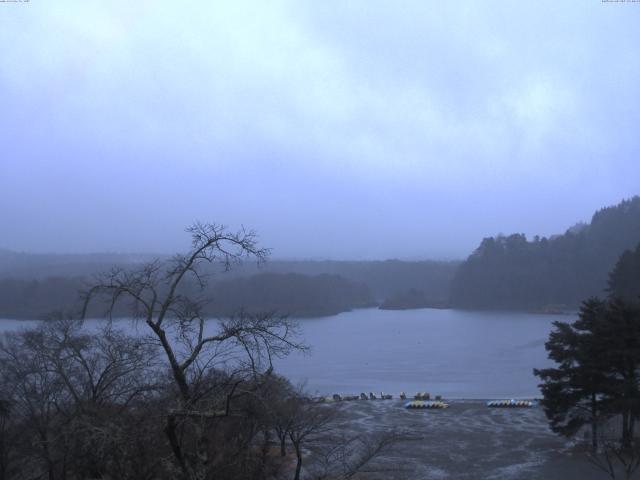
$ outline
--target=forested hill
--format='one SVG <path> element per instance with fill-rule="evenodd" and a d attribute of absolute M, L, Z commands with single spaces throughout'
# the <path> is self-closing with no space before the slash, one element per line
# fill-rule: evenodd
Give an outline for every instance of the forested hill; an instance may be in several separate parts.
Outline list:
<path fill-rule="evenodd" d="M 354 282 L 335 275 L 265 274 L 213 281 L 202 295 L 212 300 L 204 308 L 205 314 L 214 317 L 224 317 L 238 313 L 242 309 L 253 313 L 269 311 L 300 317 L 330 315 L 356 308 L 372 306 L 373 302 L 366 285 Z M 81 309 L 80 291 L 87 288 L 89 279 L 81 277 L 48 277 L 44 279 L 0 279 L 0 318 L 29 319 L 40 319 L 58 311 L 76 315 Z M 89 316 L 102 316 L 106 310 L 106 304 L 89 311 Z M 191 295 L 200 295 L 199 291 L 187 283 L 185 293 Z M 131 312 L 127 308 L 114 311 L 115 316 L 129 316 Z"/>
<path fill-rule="evenodd" d="M 367 285 L 374 300 L 378 302 L 415 290 L 422 292 L 425 297 L 434 302 L 442 302 L 448 300 L 451 282 L 460 263 L 459 261 L 441 261 L 429 260 L 413 261 L 395 260 L 373 261 L 276 261 L 268 261 L 262 271 L 274 273 L 298 273 L 306 275 L 316 275 L 325 274 L 338 275 L 354 282 Z M 251 269 L 250 264 L 245 264 L 245 269 Z M 245 274 L 251 272 L 246 270 Z"/>
<path fill-rule="evenodd" d="M 253 262 L 246 262 L 235 266 L 228 272 L 208 271 L 214 280 L 229 280 L 263 274 L 299 274 L 308 277 L 317 277 L 323 275 L 338 276 L 357 284 L 363 284 L 368 287 L 372 300 L 378 303 L 394 298 L 406 296 L 410 292 L 419 292 L 421 302 L 444 303 L 448 301 L 451 282 L 460 261 L 410 261 L 394 260 L 372 261 L 296 260 L 284 260 L 272 259 L 259 267 Z M 81 277 L 87 278 L 116 266 L 128 269 L 157 258 L 164 260 L 169 259 L 169 255 L 131 254 L 40 254 L 20 253 L 0 249 L 0 280 L 25 281 L 32 280 L 42 284 L 52 283 L 50 279 L 56 279 L 54 283 L 65 282 Z"/>
<path fill-rule="evenodd" d="M 207 313 L 213 315 L 227 315 L 243 307 L 253 310 L 275 310 L 298 316 L 312 316 L 327 315 L 355 308 L 380 304 L 390 298 L 405 298 L 408 292 L 419 292 L 418 304 L 413 296 L 411 304 L 402 303 L 398 308 L 414 308 L 418 306 L 445 304 L 448 299 L 450 284 L 459 262 L 430 261 L 292 261 L 272 260 L 259 267 L 252 261 L 235 266 L 228 272 L 206 271 L 211 277 L 211 288 L 208 294 L 213 298 Z M 136 268 L 155 257 L 147 254 L 135 255 L 110 254 L 76 255 L 32 254 L 0 250 L 0 318 L 40 318 L 55 310 L 78 310 L 78 291 L 86 286 L 96 274 L 116 266 L 126 269 Z M 166 260 L 168 256 L 159 256 L 160 260 Z"/>
<path fill-rule="evenodd" d="M 592 295 L 602 295 L 607 287 L 608 274 L 615 265 L 618 258 L 625 250 L 634 249 L 640 241 L 640 197 L 636 196 L 617 205 L 600 210 L 594 214 L 589 224 L 579 224 L 569 229 L 562 235 L 528 241 L 523 234 L 485 238 L 480 245 L 459 268 L 452 283 L 451 292 L 451 302 L 453 306 L 467 308 L 547 309 L 573 307 Z"/>

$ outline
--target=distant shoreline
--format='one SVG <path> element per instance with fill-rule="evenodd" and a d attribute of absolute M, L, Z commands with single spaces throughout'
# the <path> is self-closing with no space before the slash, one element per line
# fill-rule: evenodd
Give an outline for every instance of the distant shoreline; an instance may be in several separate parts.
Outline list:
<path fill-rule="evenodd" d="M 472 312 L 488 312 L 522 314 L 574 316 L 578 314 L 578 309 L 549 309 L 545 308 L 535 309 L 485 308 L 465 308 L 448 305 L 434 305 L 414 307 L 385 307 L 382 305 L 372 305 L 338 310 L 332 310 L 324 312 L 294 313 L 276 312 L 276 314 L 287 315 L 293 319 L 307 320 L 316 318 L 320 319 L 339 315 L 357 310 L 407 311 L 416 310 L 450 310 Z M 10 317 L 0 317 L 0 321 L 34 322 L 47 321 L 47 318 L 14 316 Z M 206 320 L 212 320 L 228 318 L 230 315 L 222 315 L 218 316 L 208 316 Z M 113 315 L 113 320 L 126 320 L 132 317 L 126 316 Z M 91 320 L 108 319 L 105 317 L 90 317 Z"/>

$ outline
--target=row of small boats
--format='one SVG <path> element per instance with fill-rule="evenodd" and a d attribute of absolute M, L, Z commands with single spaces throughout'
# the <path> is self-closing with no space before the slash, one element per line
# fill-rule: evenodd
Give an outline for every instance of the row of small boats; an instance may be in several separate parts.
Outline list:
<path fill-rule="evenodd" d="M 525 400 L 516 400 L 512 399 L 510 400 L 495 400 L 487 402 L 487 407 L 498 408 L 530 408 L 534 406 L 534 402 L 529 401 Z"/>
<path fill-rule="evenodd" d="M 365 393 L 363 392 L 358 395 L 344 395 L 334 394 L 329 397 L 318 397 L 313 400 L 321 403 L 326 402 L 354 401 L 355 400 L 391 400 L 395 397 L 391 394 L 387 394 L 381 391 L 379 395 L 373 392 Z M 413 396 L 414 400 L 420 400 L 427 401 L 431 400 L 431 395 L 427 392 L 418 392 Z M 399 395 L 399 400 L 407 400 L 407 396 L 405 392 L 401 392 Z M 436 395 L 434 399 L 436 401 L 441 401 L 442 399 L 441 395 Z"/>
<path fill-rule="evenodd" d="M 323 403 L 327 402 L 331 403 L 332 402 L 351 401 L 358 400 L 393 400 L 393 395 L 382 392 L 381 391 L 379 395 L 369 391 L 369 394 L 364 393 L 364 392 L 359 395 L 344 395 L 334 394 L 329 397 L 318 397 L 314 399 L 317 402 Z"/>
<path fill-rule="evenodd" d="M 417 392 L 414 396 L 412 401 L 405 404 L 405 407 L 409 409 L 445 409 L 449 407 L 448 403 L 443 402 L 441 395 L 436 395 L 433 401 L 429 392 Z M 330 397 L 319 397 L 314 400 L 322 403 L 327 402 L 334 402 L 364 400 L 393 400 L 393 395 L 382 392 L 378 395 L 372 392 L 368 394 L 363 392 L 359 395 L 343 395 L 335 394 Z M 488 401 L 486 405 L 491 408 L 530 408 L 536 405 L 534 401 L 510 399 L 508 400 L 496 400 Z M 402 391 L 398 397 L 402 400 L 407 400 L 407 395 Z"/>
<path fill-rule="evenodd" d="M 509 400 L 495 400 L 487 402 L 487 406 L 491 408 L 531 408 L 535 405 L 534 402 L 525 400 L 516 400 L 513 399 Z M 405 407 L 409 409 L 445 409 L 449 407 L 449 404 L 439 401 L 431 401 L 416 400 L 406 403 Z"/>
<path fill-rule="evenodd" d="M 445 403 L 441 401 L 431 401 L 416 400 L 406 403 L 405 407 L 409 409 L 445 409 L 449 407 L 449 404 Z"/>

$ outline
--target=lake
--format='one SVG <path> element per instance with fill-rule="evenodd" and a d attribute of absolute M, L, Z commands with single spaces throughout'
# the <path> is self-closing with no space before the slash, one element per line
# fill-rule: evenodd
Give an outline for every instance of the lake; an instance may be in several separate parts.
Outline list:
<path fill-rule="evenodd" d="M 540 396 L 532 369 L 552 365 L 546 355 L 544 344 L 555 320 L 573 321 L 574 316 L 430 309 L 396 311 L 373 309 L 355 310 L 328 317 L 299 320 L 302 336 L 312 350 L 307 354 L 295 354 L 276 363 L 276 370 L 289 378 L 295 383 L 306 381 L 306 388 L 312 393 L 327 395 L 335 393 L 385 392 L 395 394 L 405 390 L 409 395 L 419 391 L 441 394 L 447 398 L 511 398 Z M 11 320 L 0 320 L 0 331 L 5 331 L 36 323 Z"/>
<path fill-rule="evenodd" d="M 362 309 L 324 318 L 300 320 L 303 335 L 312 348 L 309 355 L 294 355 L 278 363 L 278 370 L 294 381 L 307 380 L 307 389 L 323 394 L 334 393 L 354 393 L 384 390 L 390 393 L 426 391 L 452 398 L 539 397 L 538 380 L 532 373 L 532 369 L 551 365 L 543 348 L 554 320 L 573 321 L 573 316 L 430 309 L 395 311 L 372 309 Z"/>

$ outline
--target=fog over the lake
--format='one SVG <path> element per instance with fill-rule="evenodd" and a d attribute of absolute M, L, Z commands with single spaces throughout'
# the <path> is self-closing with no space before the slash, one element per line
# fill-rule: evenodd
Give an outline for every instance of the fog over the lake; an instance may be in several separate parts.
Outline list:
<path fill-rule="evenodd" d="M 188 247 L 184 227 L 197 219 L 253 228 L 277 258 L 462 258 L 485 236 L 514 232 L 545 235 L 560 233 L 579 220 L 588 221 L 593 211 L 639 193 L 640 5 L 596 0 L 511 2 L 507 1 L 353 1 L 216 2 L 31 0 L 27 3 L 0 3 L 0 248 L 34 252 L 174 252 Z"/>

